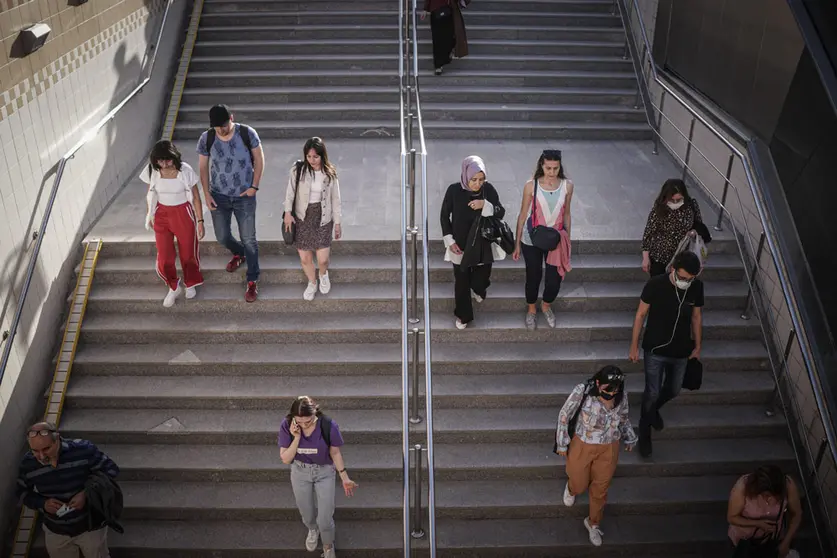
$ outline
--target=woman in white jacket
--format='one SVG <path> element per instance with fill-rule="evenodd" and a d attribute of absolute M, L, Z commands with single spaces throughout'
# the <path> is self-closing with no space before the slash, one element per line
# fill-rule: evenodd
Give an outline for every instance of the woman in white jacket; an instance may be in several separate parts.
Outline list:
<path fill-rule="evenodd" d="M 199 242 L 205 234 L 201 200 L 198 189 L 199 177 L 189 164 L 183 162 L 179 151 L 168 139 L 156 142 L 149 156 L 149 164 L 143 168 L 139 178 L 148 185 L 147 202 L 146 229 L 154 229 L 157 252 L 156 269 L 159 277 L 170 287 L 163 301 L 164 307 L 172 307 L 185 286 L 186 298 L 190 299 L 196 297 L 196 287 L 204 282 L 200 267 Z M 175 263 L 176 253 L 174 241 L 176 237 L 183 276 L 183 282 L 179 279 Z"/>
<path fill-rule="evenodd" d="M 340 239 L 342 235 L 341 222 L 342 211 L 339 184 L 336 168 L 329 162 L 326 147 L 322 139 L 314 136 L 305 142 L 303 149 L 304 159 L 291 168 L 284 205 L 284 226 L 288 231 L 295 221 L 297 229 L 294 244 L 298 251 L 303 269 L 308 280 L 308 284 L 303 294 L 304 300 L 313 300 L 318 286 L 317 276 L 314 260 L 315 252 L 319 271 L 319 289 L 322 294 L 327 294 L 331 287 L 328 270 L 332 238 Z"/>

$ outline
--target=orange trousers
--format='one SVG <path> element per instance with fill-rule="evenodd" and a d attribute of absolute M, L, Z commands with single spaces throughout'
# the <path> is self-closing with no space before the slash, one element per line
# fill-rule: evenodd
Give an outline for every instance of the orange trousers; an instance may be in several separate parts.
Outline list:
<path fill-rule="evenodd" d="M 584 442 L 577 437 L 573 437 L 570 444 L 566 462 L 566 470 L 569 480 L 569 491 L 576 496 L 582 494 L 589 489 L 589 520 L 591 525 L 600 525 L 607 496 L 607 492 L 617 466 L 619 453 L 619 441 L 609 444 L 589 444 Z"/>

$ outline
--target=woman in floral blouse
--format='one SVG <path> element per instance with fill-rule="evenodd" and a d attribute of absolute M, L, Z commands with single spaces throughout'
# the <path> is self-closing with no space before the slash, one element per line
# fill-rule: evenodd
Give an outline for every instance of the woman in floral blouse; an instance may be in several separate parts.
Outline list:
<path fill-rule="evenodd" d="M 697 200 L 689 196 L 684 182 L 679 179 L 670 179 L 665 181 L 649 215 L 642 240 L 642 270 L 652 276 L 666 274 L 666 267 L 674 256 L 679 243 L 687 234 L 696 235 L 695 226 L 703 223 Z"/>
<path fill-rule="evenodd" d="M 576 496 L 589 489 L 589 515 L 583 520 L 591 542 L 594 546 L 601 546 L 603 533 L 599 527 L 603 514 L 608 488 L 617 466 L 620 440 L 625 442 L 626 451 L 632 451 L 638 439 L 629 419 L 628 395 L 624 383 L 624 375 L 617 366 L 605 366 L 589 380 L 575 387 L 560 411 L 556 436 L 556 453 L 566 457 L 566 469 L 568 480 L 563 493 L 563 503 L 569 507 L 574 504 Z M 577 414 L 575 432 L 571 441 L 567 426 Z"/>

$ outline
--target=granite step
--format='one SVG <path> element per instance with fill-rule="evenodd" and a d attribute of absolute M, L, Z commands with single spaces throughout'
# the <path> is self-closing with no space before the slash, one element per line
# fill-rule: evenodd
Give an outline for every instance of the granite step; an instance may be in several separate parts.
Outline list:
<path fill-rule="evenodd" d="M 398 137 L 399 131 L 397 115 L 394 120 L 379 121 L 355 120 L 337 120 L 333 121 L 315 120 L 281 121 L 266 121 L 258 122 L 257 126 L 261 139 L 284 139 L 297 140 L 301 137 L 311 137 L 315 136 L 332 138 L 379 139 L 389 142 Z M 192 140 L 206 129 L 205 123 L 195 122 L 185 122 L 178 125 L 173 136 L 173 140 Z M 330 84 L 323 84 L 323 87 L 330 87 Z M 285 82 L 288 80 L 279 80 Z"/>
<path fill-rule="evenodd" d="M 279 426 L 295 396 L 273 401 L 270 410 L 219 410 L 215 407 L 144 409 L 134 405 L 105 409 L 99 408 L 83 409 L 70 405 L 74 412 L 62 422 L 62 432 L 69 437 L 95 440 L 100 444 L 146 444 L 271 445 L 276 443 Z M 534 408 L 506 406 L 493 409 L 437 409 L 434 414 L 435 444 L 476 444 L 553 443 L 559 408 Z M 689 440 L 722 438 L 781 437 L 788 435 L 783 416 L 766 417 L 764 405 L 712 405 L 711 396 L 702 396 L 700 404 L 684 405 L 677 400 L 663 410 L 667 428 L 653 436 L 655 440 Z M 399 446 L 402 435 L 400 408 L 379 409 L 376 400 L 370 397 L 368 408 L 341 409 L 339 405 L 332 411 L 331 402 L 341 399 L 318 399 L 328 408 L 328 413 L 339 425 L 346 444 L 377 444 Z M 632 395 L 631 419 L 635 429 L 639 419 L 639 393 Z M 424 443 L 424 425 L 412 426 L 411 443 Z M 108 406 L 115 406 L 116 401 L 104 401 Z M 766 401 L 770 391 L 760 394 Z M 200 395 L 196 395 L 193 403 L 199 403 Z M 513 410 L 515 419 L 508 419 Z"/>
<path fill-rule="evenodd" d="M 344 24 L 337 22 L 330 25 L 249 25 L 239 29 L 229 27 L 223 24 L 209 25 L 204 24 L 200 26 L 197 36 L 197 45 L 206 40 L 212 41 L 229 40 L 231 32 L 235 32 L 240 36 L 246 36 L 247 40 L 274 40 L 280 37 L 292 40 L 317 40 L 317 38 L 327 38 L 331 40 L 372 39 L 378 40 L 385 39 L 398 41 L 398 18 L 387 24 L 363 25 Z M 604 32 L 597 29 L 597 33 L 587 32 L 585 36 L 598 37 L 606 36 Z"/>
<path fill-rule="evenodd" d="M 581 140 L 638 141 L 649 140 L 654 136 L 646 123 L 627 123 L 556 121 L 526 121 L 518 122 L 505 120 L 475 121 L 470 122 L 429 120 L 425 122 L 425 137 L 432 139 L 469 139 L 478 138 L 482 140 L 524 140 L 528 139 L 551 140 Z"/>
<path fill-rule="evenodd" d="M 392 0 L 368 0 L 359 4 L 333 0 L 282 1 L 270 0 L 206 0 L 203 14 L 234 11 L 245 12 L 268 11 L 284 11 L 299 12 L 303 11 L 322 12 L 333 10 L 354 10 L 363 11 L 392 9 Z M 468 13 L 478 9 L 490 11 L 510 8 L 523 11 L 543 11 L 547 9 L 563 12 L 612 13 L 613 7 L 612 0 L 483 0 L 478 4 L 472 4 L 468 9 Z"/>
<path fill-rule="evenodd" d="M 190 66 L 190 71 L 203 72 L 210 72 L 216 69 L 234 66 L 237 71 L 286 71 L 298 69 L 303 70 L 330 70 L 381 71 L 398 72 L 398 53 L 396 48 L 393 52 L 378 54 L 317 54 L 313 53 L 281 54 L 266 54 L 262 53 L 245 55 L 202 55 L 193 57 Z"/>
<path fill-rule="evenodd" d="M 113 375 L 109 376 L 78 376 L 68 390 L 67 406 L 76 409 L 91 409 L 272 410 L 281 409 L 301 393 L 309 394 L 322 402 L 327 409 L 346 410 L 366 409 L 389 410 L 401 408 L 400 376 L 345 375 L 332 377 L 324 386 L 321 377 L 315 376 L 144 376 Z M 433 402 L 436 409 L 498 409 L 526 407 L 551 409 L 548 413 L 555 414 L 575 386 L 587 377 L 579 374 L 542 374 L 480 375 L 477 387 L 471 375 L 439 375 L 434 381 Z M 701 389 L 696 391 L 683 390 L 677 400 L 678 405 L 743 404 L 765 404 L 771 397 L 774 384 L 769 373 L 760 371 L 722 372 L 706 371 Z M 638 406 L 644 383 L 643 374 L 633 372 L 627 374 L 630 404 Z M 420 385 L 419 393 L 423 401 L 425 390 Z"/>
<path fill-rule="evenodd" d="M 371 102 L 345 103 L 332 102 L 326 103 L 283 103 L 257 104 L 249 101 L 236 109 L 236 115 L 243 120 L 250 123 L 262 133 L 264 122 L 291 122 L 305 120 L 316 122 L 322 121 L 330 123 L 342 121 L 366 120 L 371 121 L 385 121 L 398 113 L 398 98 L 391 98 L 390 102 L 376 103 Z M 206 107 L 189 106 L 181 108 L 179 113 L 182 118 L 181 125 L 196 123 L 205 127 L 206 115 Z"/>
<path fill-rule="evenodd" d="M 282 87 L 234 87 L 214 88 L 204 87 L 184 91 L 180 107 L 181 115 L 196 106 L 205 112 L 207 106 L 219 98 L 223 98 L 232 106 L 239 106 L 291 103 L 295 104 L 314 103 L 370 103 L 377 104 L 399 102 L 399 94 L 397 86 L 334 86 L 326 90 L 317 86 L 307 86 L 293 87 L 286 86 Z"/>
<path fill-rule="evenodd" d="M 401 372 L 399 343 L 382 343 L 318 345 L 313 352 L 308 344 L 178 344 L 155 344 L 153 352 L 145 344 L 84 344 L 79 347 L 73 367 L 75 382 L 82 376 L 100 377 L 130 375 L 156 377 L 190 377 L 210 375 L 233 377 L 263 375 L 329 377 L 360 375 L 397 375 Z M 441 343 L 434 341 L 432 345 L 433 371 L 439 382 L 445 375 L 502 374 L 572 374 L 589 377 L 606 364 L 618 365 L 627 373 L 642 373 L 642 363 L 628 362 L 628 345 L 623 341 L 548 344 L 542 343 L 513 343 L 506 345 L 487 344 L 465 351 L 461 343 Z M 707 344 L 701 355 L 709 379 L 709 373 L 725 373 L 742 371 L 769 370 L 768 356 L 761 341 L 741 341 Z"/>
<path fill-rule="evenodd" d="M 378 70 L 374 69 L 364 70 L 337 69 L 327 70 L 304 69 L 260 70 L 221 69 L 209 71 L 190 71 L 186 79 L 186 89 L 208 87 L 287 86 L 290 82 L 302 86 L 362 86 L 366 84 L 373 86 L 398 86 L 397 66 L 392 70 Z M 226 68 L 235 68 L 233 64 Z M 393 116 L 397 119 L 397 113 Z"/>
<path fill-rule="evenodd" d="M 422 115 L 426 120 L 445 122 L 451 125 L 461 122 L 468 126 L 473 122 L 509 122 L 519 127 L 526 124 L 537 123 L 545 126 L 555 121 L 571 124 L 581 123 L 590 128 L 595 128 L 596 124 L 601 123 L 609 127 L 616 125 L 645 122 L 646 118 L 644 110 L 622 105 L 583 104 L 573 105 L 555 103 L 549 104 L 519 103 L 443 103 L 430 102 L 422 104 Z M 437 126 L 434 131 L 441 130 Z"/>
<path fill-rule="evenodd" d="M 342 313 L 260 313 L 245 315 L 229 315 L 221 313 L 203 313 L 199 320 L 186 313 L 148 313 L 125 316 L 116 314 L 89 312 L 79 338 L 85 343 L 155 344 L 160 343 L 264 343 L 309 343 L 316 344 L 339 343 L 399 343 L 401 334 L 400 315 L 393 313 L 361 313 L 349 315 Z M 493 343 L 576 341 L 581 342 L 617 340 L 629 341 L 635 312 L 568 312 L 556 314 L 556 328 L 541 327 L 534 331 L 528 331 L 523 324 L 523 315 L 505 312 L 495 313 L 477 311 L 477 318 L 466 330 L 458 330 L 450 316 L 434 315 L 431 321 L 434 340 L 438 342 L 470 342 Z M 756 321 L 741 320 L 739 311 L 712 311 L 703 316 L 703 338 L 707 343 L 713 340 L 753 340 L 761 338 L 761 329 Z M 193 300 L 181 303 L 199 303 Z"/>

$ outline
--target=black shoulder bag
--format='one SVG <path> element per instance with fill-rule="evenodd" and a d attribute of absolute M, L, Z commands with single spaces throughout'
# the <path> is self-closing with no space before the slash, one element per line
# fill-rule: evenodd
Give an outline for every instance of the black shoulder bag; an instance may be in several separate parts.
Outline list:
<path fill-rule="evenodd" d="M 555 228 L 536 224 L 536 214 L 538 183 L 536 178 L 534 184 L 533 197 L 531 215 L 531 223 L 530 236 L 533 246 L 544 251 L 549 252 L 557 248 L 560 242 L 560 233 Z"/>
<path fill-rule="evenodd" d="M 297 196 L 302 169 L 304 165 L 302 161 L 298 160 L 295 165 L 296 169 L 295 180 L 294 194 L 292 202 L 290 214 L 292 218 L 292 222 L 289 230 L 284 224 L 284 215 L 288 213 L 288 212 L 283 213 L 283 219 L 282 230 L 284 245 L 291 246 L 295 243 L 296 231 L 296 219 L 294 215 L 296 198 Z"/>

